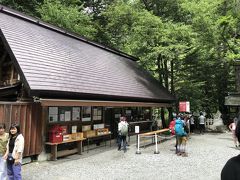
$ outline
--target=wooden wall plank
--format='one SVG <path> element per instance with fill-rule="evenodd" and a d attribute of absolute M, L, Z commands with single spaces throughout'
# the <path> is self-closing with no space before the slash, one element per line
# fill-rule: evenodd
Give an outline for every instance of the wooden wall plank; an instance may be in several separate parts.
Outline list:
<path fill-rule="evenodd" d="M 30 123 L 31 131 L 30 145 L 30 149 L 29 154 L 32 155 L 35 151 L 36 141 L 37 127 L 36 112 L 36 106 L 32 105 L 31 108 L 31 120 L 30 118 L 31 125 Z"/>

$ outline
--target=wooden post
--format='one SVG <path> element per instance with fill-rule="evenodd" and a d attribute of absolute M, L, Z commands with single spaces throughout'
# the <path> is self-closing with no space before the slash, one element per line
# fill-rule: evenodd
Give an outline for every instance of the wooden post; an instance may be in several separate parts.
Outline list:
<path fill-rule="evenodd" d="M 11 71 L 10 84 L 12 85 L 13 84 L 14 70 L 14 65 L 12 63 L 11 67 Z"/>
<path fill-rule="evenodd" d="M 52 155 L 51 160 L 56 161 L 57 159 L 57 144 L 53 145 L 51 147 L 51 153 Z"/>
<path fill-rule="evenodd" d="M 82 139 L 81 141 L 77 141 L 78 154 L 81 155 L 82 153 Z"/>

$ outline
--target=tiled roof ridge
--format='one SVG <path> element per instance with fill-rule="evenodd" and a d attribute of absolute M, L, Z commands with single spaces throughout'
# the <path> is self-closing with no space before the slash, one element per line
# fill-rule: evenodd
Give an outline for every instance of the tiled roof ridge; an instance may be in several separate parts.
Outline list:
<path fill-rule="evenodd" d="M 116 54 L 132 60 L 134 61 L 138 61 L 139 60 L 138 58 L 123 52 L 109 47 L 93 41 L 86 38 L 76 33 L 68 31 L 67 30 L 56 26 L 49 23 L 43 21 L 35 17 L 30 16 L 18 11 L 12 9 L 7 7 L 0 4 L 0 12 L 10 15 L 15 17 L 29 22 L 45 28 L 62 34 L 89 44 L 100 48 L 105 50 Z"/>

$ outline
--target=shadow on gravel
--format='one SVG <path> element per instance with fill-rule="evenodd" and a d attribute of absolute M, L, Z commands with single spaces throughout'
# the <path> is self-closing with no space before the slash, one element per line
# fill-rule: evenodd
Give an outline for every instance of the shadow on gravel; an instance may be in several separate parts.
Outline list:
<path fill-rule="evenodd" d="M 225 137 L 221 137 L 217 139 L 219 139 L 228 140 L 233 141 L 233 138 L 227 138 L 229 137 L 223 138 Z"/>
<path fill-rule="evenodd" d="M 226 146 L 229 148 L 237 150 L 240 150 L 240 148 L 239 147 L 231 146 Z"/>

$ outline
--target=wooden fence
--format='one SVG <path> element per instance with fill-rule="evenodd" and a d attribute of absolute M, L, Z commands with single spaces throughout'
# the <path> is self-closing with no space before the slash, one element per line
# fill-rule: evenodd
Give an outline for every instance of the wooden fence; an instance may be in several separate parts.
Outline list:
<path fill-rule="evenodd" d="M 11 102 L 0 102 L 0 123 L 5 123 L 6 125 L 6 130 L 8 133 L 10 125 L 15 122 L 20 124 L 21 132 L 23 134 L 25 141 L 24 156 L 28 156 L 37 155 L 41 153 L 42 149 L 42 135 L 43 125 L 41 117 L 41 108 L 40 104 L 35 103 Z"/>

